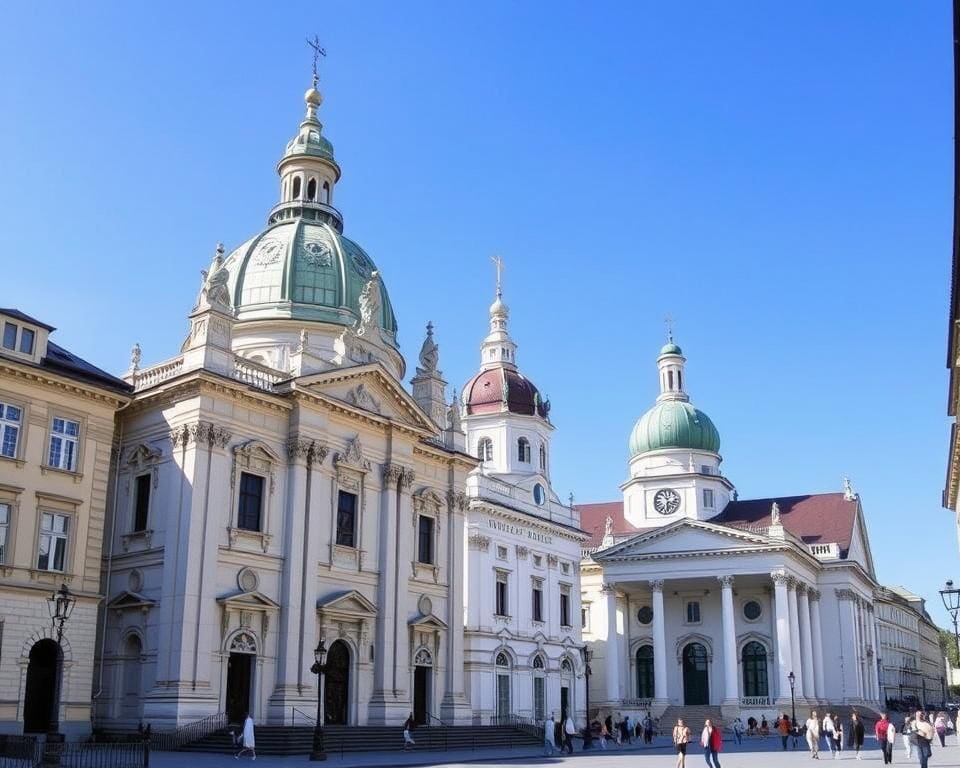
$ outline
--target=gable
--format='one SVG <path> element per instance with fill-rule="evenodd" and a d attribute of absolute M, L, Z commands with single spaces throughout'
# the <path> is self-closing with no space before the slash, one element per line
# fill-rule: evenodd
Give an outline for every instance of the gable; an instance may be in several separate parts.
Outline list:
<path fill-rule="evenodd" d="M 376 606 L 356 590 L 349 590 L 344 592 L 339 592 L 317 599 L 317 610 L 323 614 L 353 617 L 374 617 L 377 613 Z"/>
<path fill-rule="evenodd" d="M 862 508 L 858 505 L 850 541 L 846 556 L 846 560 L 852 560 L 859 563 L 874 578 L 875 572 L 864 519 Z"/>
<path fill-rule="evenodd" d="M 653 532 L 641 534 L 593 555 L 595 560 L 602 562 L 606 560 L 654 555 L 741 550 L 745 548 L 768 548 L 776 545 L 768 538 L 755 534 L 685 521 L 679 521 L 673 524 Z"/>

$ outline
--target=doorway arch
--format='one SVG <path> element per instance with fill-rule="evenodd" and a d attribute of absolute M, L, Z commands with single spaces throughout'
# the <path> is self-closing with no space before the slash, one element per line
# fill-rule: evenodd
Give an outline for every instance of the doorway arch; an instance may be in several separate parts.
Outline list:
<path fill-rule="evenodd" d="M 26 677 L 24 707 L 24 733 L 44 733 L 48 731 L 55 706 L 59 707 L 59 702 L 54 701 L 59 687 L 57 678 L 58 672 L 58 663 L 61 657 L 61 649 L 54 640 L 46 638 L 35 643 L 30 650 Z"/>
<path fill-rule="evenodd" d="M 655 698 L 654 681 L 654 648 L 650 645 L 641 645 L 636 652 L 636 681 L 637 689 L 636 696 L 640 699 L 651 699 Z"/>
<path fill-rule="evenodd" d="M 495 657 L 496 677 L 496 717 L 498 722 L 506 722 L 511 713 L 511 659 L 505 651 L 499 651 Z"/>
<path fill-rule="evenodd" d="M 747 697 L 765 697 L 769 696 L 767 661 L 767 652 L 765 647 L 757 641 L 751 641 L 743 646 L 741 657 L 743 676 L 743 695 Z"/>
<path fill-rule="evenodd" d="M 126 639 L 123 646 L 121 705 L 122 709 L 122 717 L 129 722 L 138 722 L 141 717 L 142 676 L 141 671 L 142 642 L 137 634 L 130 634 Z"/>
<path fill-rule="evenodd" d="M 682 661 L 684 700 L 685 705 L 709 705 L 709 692 L 708 655 L 705 646 L 698 642 L 690 642 L 683 648 Z"/>
<path fill-rule="evenodd" d="M 331 645 L 327 655 L 326 669 L 324 677 L 324 723 L 332 725 L 348 725 L 349 699 L 350 657 L 350 650 L 346 642 L 338 640 Z"/>
<path fill-rule="evenodd" d="M 242 631 L 233 637 L 229 645 L 229 653 L 227 661 L 226 712 L 229 724 L 242 724 L 248 713 L 253 715 L 253 691 L 257 657 L 257 642 L 250 632 Z"/>

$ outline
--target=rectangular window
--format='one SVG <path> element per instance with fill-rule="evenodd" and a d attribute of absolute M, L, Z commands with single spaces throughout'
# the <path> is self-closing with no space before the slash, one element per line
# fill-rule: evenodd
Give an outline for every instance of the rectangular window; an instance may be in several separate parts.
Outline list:
<path fill-rule="evenodd" d="M 712 509 L 714 506 L 714 491 L 711 489 L 703 489 L 703 506 L 708 509 Z"/>
<path fill-rule="evenodd" d="M 560 625 L 566 627 L 571 625 L 570 618 L 570 596 L 569 587 L 562 585 L 560 595 Z"/>
<path fill-rule="evenodd" d="M 563 562 L 560 563 L 562 573 L 567 574 L 569 573 L 570 567 L 569 563 Z"/>
<path fill-rule="evenodd" d="M 686 608 L 686 622 L 689 624 L 699 624 L 701 620 L 700 605 L 699 601 L 688 601 Z"/>
<path fill-rule="evenodd" d="M 133 523 L 133 531 L 138 532 L 146 530 L 149 506 L 151 483 L 152 478 L 150 474 L 144 474 L 136 477 L 135 484 L 134 518 Z M 241 495 L 242 493 L 242 482 L 241 480 Z"/>
<path fill-rule="evenodd" d="M 63 418 L 53 418 L 48 457 L 48 466 L 72 472 L 76 470 L 78 442 L 80 426 L 79 422 Z"/>
<path fill-rule="evenodd" d="M 543 599 L 542 582 L 538 580 L 533 580 L 532 601 L 532 619 L 539 622 L 543 622 Z"/>
<path fill-rule="evenodd" d="M 701 473 L 705 475 L 710 475 L 711 473 L 711 467 L 708 465 L 701 465 Z"/>
<path fill-rule="evenodd" d="M 545 718 L 545 678 L 539 676 L 534 678 L 534 716 L 536 721 L 541 723 Z"/>
<path fill-rule="evenodd" d="M 508 556 L 507 546 L 498 545 L 496 550 L 498 559 L 506 560 Z"/>
<path fill-rule="evenodd" d="M 18 454 L 18 446 L 22 417 L 22 408 L 7 403 L 0 402 L 0 455 L 10 458 L 16 458 Z"/>
<path fill-rule="evenodd" d="M 434 539 L 434 519 L 428 516 L 420 515 L 418 526 L 418 562 L 425 564 L 434 564 L 434 559 L 433 547 Z"/>
<path fill-rule="evenodd" d="M 495 607 L 495 614 L 501 616 L 508 616 L 508 600 L 507 602 L 508 593 L 507 589 L 508 585 L 507 580 L 507 573 L 497 572 L 496 578 Z"/>
<path fill-rule="evenodd" d="M 542 567 L 542 555 L 533 555 L 533 563 L 535 567 L 540 568 Z"/>
<path fill-rule="evenodd" d="M 11 512 L 11 505 L 8 503 L 0 503 L 0 564 L 7 563 L 7 542 L 9 537 L 9 533 Z"/>
<path fill-rule="evenodd" d="M 19 349 L 20 352 L 25 354 L 32 355 L 34 346 L 35 333 L 33 330 L 26 328 L 22 328 Z"/>
<path fill-rule="evenodd" d="M 237 524 L 238 529 L 261 532 L 261 523 L 264 481 L 262 476 L 242 472 L 241 476 Z"/>
<path fill-rule="evenodd" d="M 3 343 L 3 347 L 10 350 L 16 350 L 17 326 L 14 324 L 7 322 L 4 324 Z"/>
<path fill-rule="evenodd" d="M 69 519 L 66 515 L 51 513 L 42 513 L 37 564 L 39 570 L 64 572 L 65 568 L 66 553 L 68 538 Z"/>
<path fill-rule="evenodd" d="M 339 491 L 338 496 L 336 537 L 336 545 L 351 547 L 356 547 L 356 519 L 357 495 L 349 492 Z"/>
<path fill-rule="evenodd" d="M 589 631 L 589 613 L 587 607 L 581 607 L 581 628 L 584 630 Z"/>

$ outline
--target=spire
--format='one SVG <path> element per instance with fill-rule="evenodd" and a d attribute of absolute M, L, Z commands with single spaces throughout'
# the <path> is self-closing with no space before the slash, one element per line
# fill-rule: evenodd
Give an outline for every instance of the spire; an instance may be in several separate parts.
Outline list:
<path fill-rule="evenodd" d="M 672 326 L 668 325 L 668 341 L 661 349 L 657 361 L 659 371 L 660 391 L 657 402 L 668 400 L 690 401 L 684 389 L 684 369 L 685 359 L 679 346 L 673 343 Z"/>
<path fill-rule="evenodd" d="M 481 348 L 481 369 L 485 370 L 498 367 L 516 369 L 516 345 L 510 337 L 507 328 L 509 316 L 509 309 L 502 299 L 502 283 L 503 261 L 498 255 L 490 258 L 496 267 L 496 292 L 495 299 L 489 308 L 490 326 L 490 331 L 482 343 Z"/>

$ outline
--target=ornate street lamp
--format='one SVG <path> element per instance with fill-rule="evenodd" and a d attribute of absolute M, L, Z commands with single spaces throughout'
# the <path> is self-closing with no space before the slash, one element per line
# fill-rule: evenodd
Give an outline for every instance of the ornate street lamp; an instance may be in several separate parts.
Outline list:
<path fill-rule="evenodd" d="M 956 647 L 957 651 L 958 660 L 960 660 L 960 630 L 958 630 L 958 616 L 960 616 L 960 589 L 955 589 L 954 584 L 952 580 L 946 580 L 944 589 L 940 590 L 940 594 L 945 608 L 950 614 L 953 622 Z"/>
<path fill-rule="evenodd" d="M 47 737 L 47 742 L 61 742 L 65 739 L 59 732 L 59 713 L 63 668 L 63 659 L 62 642 L 65 622 L 70 618 L 76 599 L 70 592 L 66 585 L 62 583 L 60 589 L 51 594 L 47 600 L 49 613 L 57 645 L 57 651 L 54 687 Z"/>
<path fill-rule="evenodd" d="M 586 724 L 584 748 L 585 750 L 590 748 L 593 739 L 590 718 L 589 689 L 592 672 L 590 664 L 593 658 L 593 651 L 586 644 L 581 648 L 581 652 L 584 662 L 585 684 L 585 694 Z"/>
<path fill-rule="evenodd" d="M 791 694 L 791 714 L 792 724 L 796 726 L 795 697 L 795 684 L 796 678 L 794 672 L 792 671 L 788 674 L 788 678 Z"/>
<path fill-rule="evenodd" d="M 322 707 L 323 675 L 326 670 L 325 659 L 327 651 L 323 639 L 320 640 L 314 652 L 315 662 L 312 666 L 310 671 L 317 676 L 317 689 L 318 693 L 317 714 L 314 732 L 312 749 L 309 759 L 313 761 L 323 761 L 327 759 L 324 749 L 324 743 L 322 717 Z"/>

